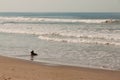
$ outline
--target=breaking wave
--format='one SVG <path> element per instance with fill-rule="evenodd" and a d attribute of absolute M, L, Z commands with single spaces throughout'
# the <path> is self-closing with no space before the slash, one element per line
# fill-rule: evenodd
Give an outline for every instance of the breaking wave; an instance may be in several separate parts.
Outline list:
<path fill-rule="evenodd" d="M 90 36 L 92 35 L 79 35 L 75 36 L 71 35 L 67 36 L 69 35 L 65 35 L 53 33 L 51 34 L 45 34 L 38 37 L 39 39 L 51 41 L 63 42 L 72 43 L 92 43 L 96 44 L 111 45 L 120 45 L 120 40 L 119 42 L 120 38 L 117 38 L 105 36 L 99 36 L 99 37 L 96 35 Z"/>
<path fill-rule="evenodd" d="M 49 32 L 35 31 L 31 30 L 33 31 L 30 30 L 30 31 L 26 29 L 29 29 L 29 27 L 25 29 L 24 27 L 22 30 L 22 26 L 19 27 L 18 25 L 16 30 L 16 27 L 10 28 L 4 26 L 0 28 L 0 32 L 11 33 L 17 33 L 26 34 L 30 34 L 38 36 L 38 38 L 42 40 L 53 41 L 59 42 L 74 43 L 89 43 L 94 44 L 92 43 L 96 44 L 111 45 L 120 45 L 120 39 L 119 35 L 116 34 L 114 35 L 109 36 L 109 35 L 103 33 L 99 34 L 101 33 L 97 34 L 88 34 L 90 33 L 83 34 L 81 33 L 82 34 L 74 33 L 76 34 L 70 33 L 66 33 L 66 32 L 64 33 L 60 32 L 62 33 L 58 32 L 60 33 L 52 32 L 54 33 Z"/>
<path fill-rule="evenodd" d="M 18 23 L 23 22 L 25 23 L 30 22 L 32 23 L 39 22 L 37 23 L 42 22 L 47 22 L 52 23 L 56 22 L 61 23 L 120 23 L 120 20 L 118 19 L 68 19 L 54 18 L 41 18 L 27 17 L 0 17 L 0 23 L 4 24 L 9 23 Z"/>
<path fill-rule="evenodd" d="M 81 39 L 67 39 L 53 38 L 47 37 L 39 36 L 40 39 L 54 41 L 62 42 L 73 43 L 89 43 L 87 44 L 91 43 L 92 45 L 92 43 L 97 44 L 110 45 L 120 45 L 120 43 L 115 42 L 101 41 L 95 40 Z"/>

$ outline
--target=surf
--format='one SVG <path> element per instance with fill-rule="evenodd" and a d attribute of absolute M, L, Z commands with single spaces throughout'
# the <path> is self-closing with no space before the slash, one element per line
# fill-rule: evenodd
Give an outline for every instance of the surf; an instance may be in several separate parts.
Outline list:
<path fill-rule="evenodd" d="M 0 17 L 0 22 L 1 24 L 14 23 L 22 23 L 23 22 L 27 24 L 28 23 L 37 23 L 42 22 L 53 23 L 57 23 L 55 22 L 60 23 L 90 23 L 88 24 L 93 23 L 97 23 L 95 24 L 99 23 L 97 24 L 104 23 L 120 23 L 120 20 L 118 19 L 72 19 L 62 18 L 64 19 L 60 18 L 44 18 L 40 17 L 42 18 L 28 17 Z"/>

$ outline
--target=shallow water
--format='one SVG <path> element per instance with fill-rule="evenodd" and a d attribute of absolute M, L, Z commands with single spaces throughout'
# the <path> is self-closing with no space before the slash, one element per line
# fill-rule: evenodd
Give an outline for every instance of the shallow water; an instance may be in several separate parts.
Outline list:
<path fill-rule="evenodd" d="M 120 49 L 119 51 L 120 46 L 111 45 L 89 44 L 82 43 L 78 44 L 74 43 L 58 42 L 51 41 L 39 40 L 37 36 L 35 35 L 18 34 L 0 33 L 0 49 L 1 55 L 13 57 L 30 60 L 30 52 L 31 50 L 35 50 L 36 53 L 38 53 L 38 56 L 34 57 L 34 61 L 43 62 L 58 64 L 70 65 L 75 66 L 91 67 L 98 68 L 103 68 L 108 69 L 119 70 L 120 62 Z"/>

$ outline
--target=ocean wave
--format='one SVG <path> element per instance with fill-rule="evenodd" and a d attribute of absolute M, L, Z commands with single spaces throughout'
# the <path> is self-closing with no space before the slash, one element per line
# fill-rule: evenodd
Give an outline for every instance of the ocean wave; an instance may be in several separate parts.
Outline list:
<path fill-rule="evenodd" d="M 53 32 L 55 33 L 43 34 L 42 35 L 42 36 L 51 37 L 65 38 L 73 38 L 77 39 L 75 38 L 86 39 L 99 40 L 114 40 L 115 41 L 120 40 L 120 38 L 118 36 L 120 35 L 116 36 L 118 35 L 114 36 L 110 36 L 103 33 L 99 34 L 101 33 L 97 34 L 88 34 L 90 33 L 86 34 L 88 33 L 84 34 L 72 33 L 59 33 Z"/>
<path fill-rule="evenodd" d="M 6 26 L 1 26 L 0 28 L 0 32 L 11 33 L 17 33 L 26 34 L 30 34 L 34 35 L 39 36 L 40 39 L 49 40 L 63 42 L 79 43 L 81 42 L 92 43 L 100 43 L 101 40 L 102 43 L 100 44 L 105 44 L 109 42 L 120 42 L 120 39 L 119 34 L 115 33 L 115 34 L 110 35 L 106 33 L 98 33 L 98 31 L 95 35 L 95 32 L 91 32 L 93 33 L 89 32 L 80 33 L 74 32 L 61 32 L 47 31 L 46 33 L 46 28 L 44 32 L 44 29 L 40 30 L 37 29 L 40 27 L 33 27 L 27 26 L 25 27 L 21 25 L 14 26 L 12 25 L 4 25 Z"/>
<path fill-rule="evenodd" d="M 65 23 L 63 22 L 68 23 L 120 23 L 120 20 L 118 19 L 66 19 L 52 18 L 41 18 L 27 17 L 0 17 L 0 23 L 6 24 L 4 23 L 10 23 L 23 22 L 34 22 L 32 23 L 37 22 L 58 22 L 58 23 L 60 22 L 63 23 L 61 22 Z"/>
<path fill-rule="evenodd" d="M 62 34 L 58 33 L 53 33 L 51 34 L 44 34 L 39 36 L 38 38 L 43 40 L 54 41 L 60 42 L 75 43 L 93 43 L 97 44 L 112 45 L 120 45 L 120 38 L 116 37 L 111 37 L 107 36 L 103 35 L 105 36 L 101 36 L 99 35 L 100 36 L 96 35 L 76 35 L 64 34 L 60 33 Z"/>
<path fill-rule="evenodd" d="M 81 38 L 77 39 L 74 39 L 70 38 L 72 39 L 68 38 L 70 39 L 63 38 L 65 39 L 58 38 L 54 38 L 43 36 L 39 36 L 38 38 L 43 40 L 54 41 L 61 42 L 74 43 L 84 43 L 93 44 L 97 44 L 110 45 L 119 45 L 120 47 L 120 42 L 106 41 L 102 40 L 101 42 L 101 40 L 97 40 L 87 39 L 79 39 Z"/>
<path fill-rule="evenodd" d="M 0 25 L 0 32 L 9 33 L 16 33 L 27 34 L 34 35 L 38 36 L 39 39 L 51 41 L 65 42 L 72 43 L 90 43 L 101 44 L 110 45 L 108 44 L 120 45 L 120 40 L 119 33 L 120 33 L 119 31 L 115 32 L 114 32 L 111 34 L 109 34 L 108 30 L 107 32 L 103 32 L 102 34 L 102 32 L 90 31 L 91 30 L 87 31 L 81 31 L 83 32 L 79 31 L 78 32 L 76 31 L 67 31 L 67 29 L 65 30 L 61 30 L 61 27 L 59 30 L 57 26 L 50 28 L 49 24 L 48 26 L 46 25 L 42 25 L 42 27 L 33 25 L 20 25 L 22 24 L 18 25 L 8 24 L 6 25 Z M 55 28 L 56 27 L 57 28 L 56 30 Z"/>

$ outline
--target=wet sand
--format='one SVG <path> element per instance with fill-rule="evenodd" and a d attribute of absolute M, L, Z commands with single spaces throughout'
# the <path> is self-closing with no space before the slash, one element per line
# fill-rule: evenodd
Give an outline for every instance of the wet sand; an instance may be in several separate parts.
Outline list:
<path fill-rule="evenodd" d="M 120 80 L 120 71 L 103 70 L 99 69 L 94 69 L 78 67 L 67 66 L 57 65 L 51 65 L 42 63 L 38 63 L 33 61 L 29 61 L 17 59 L 11 58 L 0 56 L 0 80 Z"/>

